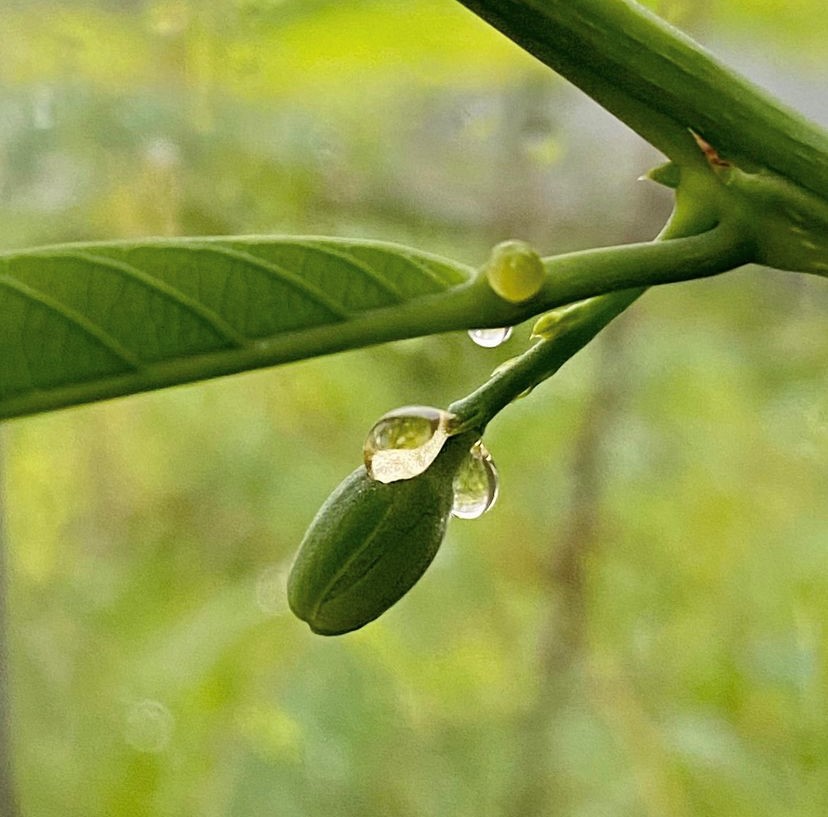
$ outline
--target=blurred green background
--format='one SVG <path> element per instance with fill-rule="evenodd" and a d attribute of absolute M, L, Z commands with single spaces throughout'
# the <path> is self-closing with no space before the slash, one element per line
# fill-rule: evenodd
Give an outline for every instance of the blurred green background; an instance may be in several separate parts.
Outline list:
<path fill-rule="evenodd" d="M 303 531 L 327 493 L 359 462 L 363 434 L 381 413 L 409 402 L 446 406 L 528 345 L 528 326 L 497 350 L 477 349 L 459 332 L 11 422 L 3 427 L 8 562 L 12 737 L 20 799 L 25 817 L 310 817 L 562 815 L 569 817 L 818 817 L 828 814 L 828 350 L 826 281 L 753 269 L 651 292 L 556 377 L 498 418 L 486 437 L 503 479 L 497 507 L 477 522 L 454 521 L 436 562 L 416 589 L 378 622 L 340 639 L 321 639 L 285 611 L 284 578 Z M 5 0 L 0 24 L 0 247 L 13 248 L 69 240 L 180 234 L 317 233 L 393 239 L 478 264 L 495 241 L 519 236 L 549 253 L 654 236 L 670 209 L 668 195 L 634 179 L 659 159 L 652 149 L 451 0 L 224 0 L 202 4 L 180 0 Z M 823 0 L 674 0 L 652 5 L 802 111 L 828 122 Z"/>

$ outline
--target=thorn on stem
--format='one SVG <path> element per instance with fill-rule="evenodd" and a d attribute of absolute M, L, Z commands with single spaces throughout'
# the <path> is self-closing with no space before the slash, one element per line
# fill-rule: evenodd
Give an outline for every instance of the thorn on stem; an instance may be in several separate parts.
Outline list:
<path fill-rule="evenodd" d="M 717 168 L 726 168 L 731 167 L 731 163 L 721 158 L 716 149 L 702 137 L 691 129 L 690 132 L 698 146 L 705 156 L 708 162 L 714 170 Z"/>

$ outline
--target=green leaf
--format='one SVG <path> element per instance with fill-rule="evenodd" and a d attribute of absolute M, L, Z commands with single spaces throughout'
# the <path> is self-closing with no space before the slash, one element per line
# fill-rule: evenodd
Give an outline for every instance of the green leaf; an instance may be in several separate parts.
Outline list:
<path fill-rule="evenodd" d="M 467 281 L 471 272 L 465 266 L 423 253 L 386 243 L 318 238 L 249 238 L 185 239 L 66 245 L 0 255 L 0 416 L 8 417 L 225 374 L 389 339 L 396 334 L 391 328 L 372 329 L 370 317 L 443 292 Z M 429 317 L 427 307 L 415 333 L 427 334 Z"/>
<path fill-rule="evenodd" d="M 681 281 L 716 274 L 753 260 L 753 247 L 738 226 L 724 224 L 701 235 L 571 253 L 543 260 L 547 277 L 536 297 L 516 305 L 496 295 L 485 278 L 465 265 L 393 244 L 328 238 L 200 238 L 62 245 L 0 255 L 0 419 L 228 374 L 373 344 L 454 330 L 515 325 L 541 312 L 607 292 Z"/>

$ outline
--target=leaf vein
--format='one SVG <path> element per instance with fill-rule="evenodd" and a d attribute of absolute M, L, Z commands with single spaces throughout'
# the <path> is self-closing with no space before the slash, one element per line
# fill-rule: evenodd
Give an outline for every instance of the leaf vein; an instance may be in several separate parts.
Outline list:
<path fill-rule="evenodd" d="M 399 252 L 400 258 L 404 258 L 407 263 L 422 273 L 424 277 L 429 279 L 442 288 L 447 287 L 447 282 L 444 276 L 421 260 L 409 253 Z"/>
<path fill-rule="evenodd" d="M 343 262 L 377 285 L 386 294 L 391 296 L 398 302 L 403 301 L 403 295 L 388 279 L 366 264 L 356 259 L 346 251 L 341 251 L 321 242 L 304 240 L 290 242 L 295 246 L 314 250 Z"/>
<path fill-rule="evenodd" d="M 26 284 L 8 273 L 1 273 L 0 278 L 0 285 L 12 290 L 21 295 L 29 301 L 37 304 L 56 314 L 76 329 L 103 347 L 131 369 L 140 370 L 144 367 L 142 361 L 137 357 L 115 337 L 90 320 L 83 314 L 37 289 Z"/>
<path fill-rule="evenodd" d="M 154 291 L 166 297 L 187 310 L 211 328 L 227 342 L 238 347 L 250 346 L 250 341 L 220 315 L 200 301 L 177 288 L 130 263 L 114 258 L 81 252 L 63 253 L 61 257 L 73 258 L 108 269 L 120 272 L 132 279 L 138 281 Z"/>
<path fill-rule="evenodd" d="M 350 313 L 339 303 L 330 297 L 323 291 L 298 275 L 292 272 L 281 265 L 235 248 L 220 245 L 202 244 L 189 244 L 188 248 L 222 255 L 239 260 L 251 266 L 261 269 L 325 309 L 336 319 L 345 320 L 350 317 Z"/>

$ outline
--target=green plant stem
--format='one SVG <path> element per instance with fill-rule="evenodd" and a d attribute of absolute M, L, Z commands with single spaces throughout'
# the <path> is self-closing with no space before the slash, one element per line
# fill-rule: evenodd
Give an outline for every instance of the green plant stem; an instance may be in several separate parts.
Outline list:
<path fill-rule="evenodd" d="M 547 329 L 540 329 L 541 340 L 510 364 L 502 368 L 471 394 L 451 404 L 448 409 L 458 417 L 455 426 L 457 432 L 472 428 L 481 434 L 492 418 L 510 403 L 549 377 L 649 288 L 640 284 L 656 268 L 680 281 L 693 269 L 694 276 L 723 262 L 731 267 L 739 257 L 747 259 L 752 251 L 751 241 L 743 238 L 741 228 L 728 222 L 715 224 L 715 215 L 700 207 L 696 198 L 686 192 L 677 198 L 672 216 L 655 240 L 645 245 L 635 244 L 556 257 L 546 260 L 547 277 L 539 297 L 554 305 L 561 291 L 571 292 L 586 281 L 603 280 L 606 294 L 575 302 L 557 312 Z M 667 258 L 671 259 L 672 266 L 662 266 Z M 625 282 L 640 285 L 621 288 Z M 586 258 L 588 266 L 581 266 Z M 683 251 L 675 255 L 676 248 Z"/>
<path fill-rule="evenodd" d="M 570 254 L 545 260 L 547 279 L 538 297 L 551 308 L 568 303 L 573 293 L 579 292 L 584 299 L 567 308 L 551 336 L 542 339 L 509 366 L 496 373 L 474 392 L 449 406 L 449 410 L 458 416 L 457 429 L 476 428 L 481 434 L 490 420 L 508 404 L 552 375 L 571 357 L 588 343 L 608 324 L 646 291 L 646 281 L 657 268 L 660 279 L 683 280 L 687 277 L 701 277 L 706 269 L 712 273 L 719 263 L 731 268 L 749 257 L 750 245 L 741 240 L 739 230 L 723 223 L 699 235 L 672 238 L 676 232 L 693 227 L 692 222 L 674 218 L 655 241 Z M 589 298 L 597 281 L 605 294 Z"/>
<path fill-rule="evenodd" d="M 587 344 L 608 324 L 643 294 L 645 288 L 636 288 L 604 295 L 576 304 L 569 308 L 560 328 L 553 337 L 542 339 L 511 364 L 498 371 L 475 391 L 450 405 L 448 410 L 457 416 L 456 430 L 476 429 L 481 435 L 491 419 L 514 400 L 551 376 L 570 358 Z"/>
<path fill-rule="evenodd" d="M 544 259 L 548 277 L 539 295 L 526 303 L 517 305 L 506 302 L 492 291 L 483 276 L 451 289 L 391 306 L 365 311 L 338 322 L 259 339 L 243 347 L 149 363 L 129 373 L 29 390 L 9 397 L 0 403 L 0 418 L 7 418 L 185 383 L 396 340 L 456 330 L 513 325 L 553 308 L 609 292 L 712 276 L 750 262 L 754 256 L 752 242 L 739 223 L 727 221 L 702 234 L 660 242 L 646 242 L 584 251 Z"/>
<path fill-rule="evenodd" d="M 725 158 L 749 172 L 764 167 L 825 198 L 828 187 L 828 133 L 726 67 L 694 41 L 631 0 L 459 0 L 463 4 L 570 81 L 680 165 L 700 167 L 703 161 L 689 131 L 702 135 Z"/>
<path fill-rule="evenodd" d="M 739 223 L 723 222 L 713 228 L 697 235 L 668 239 L 664 233 L 659 240 L 584 251 L 553 257 L 544 261 L 548 274 L 539 297 L 547 309 L 606 293 L 631 288 L 678 282 L 705 277 L 740 266 L 750 261 L 753 255 L 752 240 L 744 234 Z"/>

